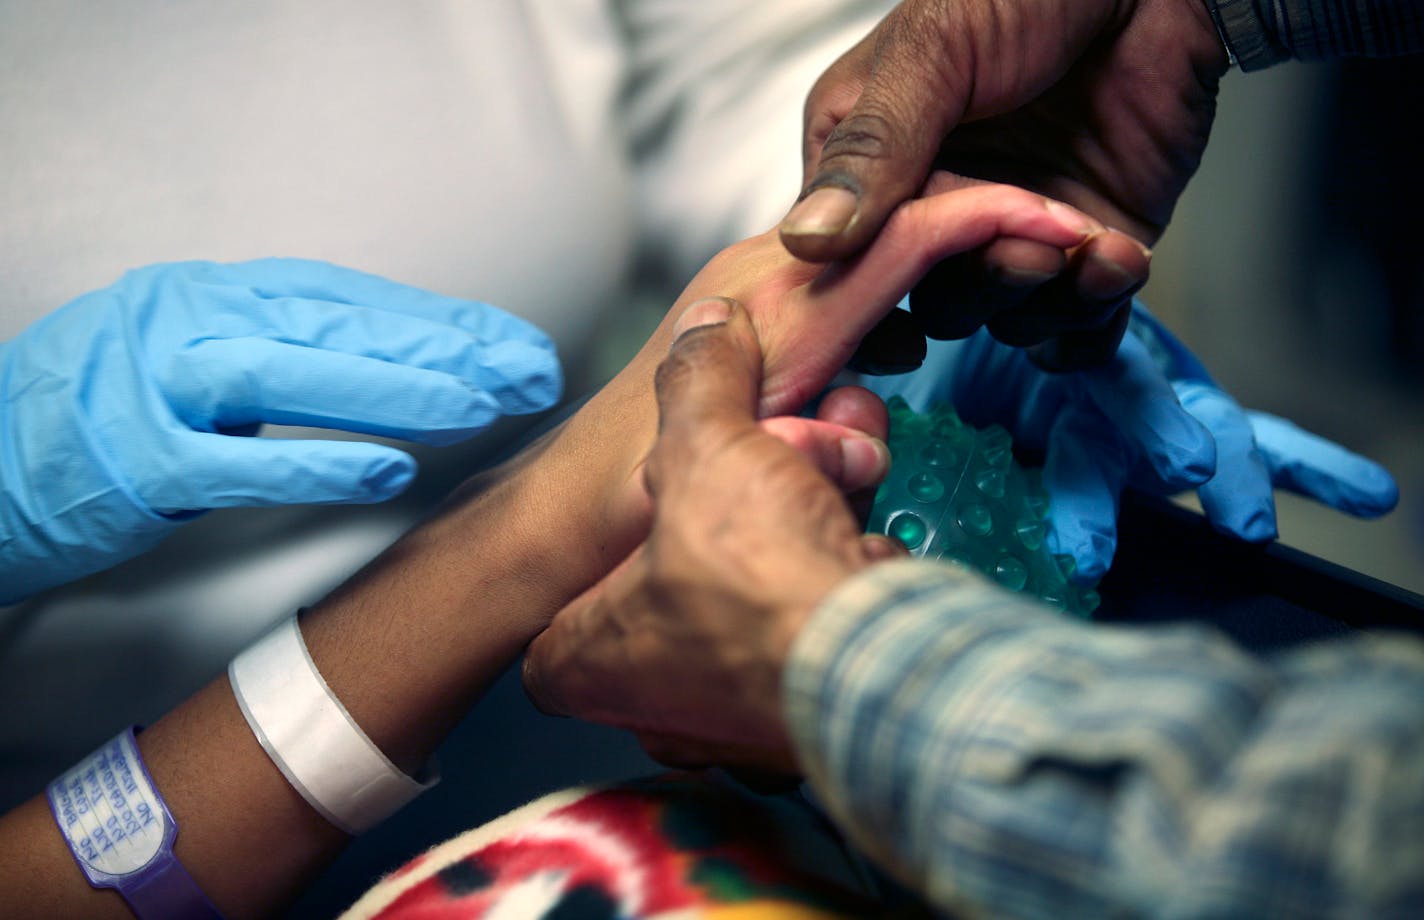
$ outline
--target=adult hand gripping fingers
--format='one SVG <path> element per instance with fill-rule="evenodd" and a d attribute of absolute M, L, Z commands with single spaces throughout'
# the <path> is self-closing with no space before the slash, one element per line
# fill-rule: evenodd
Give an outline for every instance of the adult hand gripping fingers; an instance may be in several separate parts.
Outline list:
<path fill-rule="evenodd" d="M 746 313 L 733 305 L 729 315 L 704 301 L 687 309 L 671 352 L 656 376 L 661 434 L 644 470 L 654 509 L 654 524 L 648 540 L 607 578 L 566 607 L 531 645 L 524 667 L 525 685 L 533 700 L 546 712 L 578 716 L 632 729 L 665 758 L 737 762 L 784 770 L 793 764 L 780 709 L 780 670 L 791 640 L 821 594 L 884 549 L 864 541 L 840 491 L 878 482 L 889 459 L 882 441 L 828 420 L 802 429 L 797 452 L 755 420 L 762 360 Z M 869 403 L 834 408 L 830 414 L 861 418 Z M 869 395 L 850 393 L 850 404 Z"/>
<path fill-rule="evenodd" d="M 916 195 L 933 166 L 968 176 L 1020 185 L 1073 204 L 1102 221 L 1092 241 L 1067 252 L 1004 238 L 947 261 L 917 289 L 916 310 L 928 335 L 964 337 L 984 322 L 1006 344 L 1033 345 L 1034 360 L 1053 370 L 1105 363 L 1121 336 L 1127 300 L 1146 278 L 1150 250 L 1199 160 L 1211 127 L 1217 82 L 1227 67 L 1227 58 L 1205 9 L 1168 0 L 1139 0 L 1133 3 L 1077 2 L 944 3 L 939 0 L 908 0 L 895 8 L 870 35 L 827 70 L 808 96 L 803 137 L 803 194 L 781 226 L 786 247 L 799 257 L 819 262 L 847 257 L 867 244 L 896 205 Z"/>
<path fill-rule="evenodd" d="M 1091 235 L 1092 219 L 1072 208 L 1061 207 L 1043 196 L 1009 185 L 971 181 L 937 172 L 926 186 L 926 194 L 897 208 L 873 243 L 859 258 L 830 266 L 799 262 L 798 275 L 813 280 L 797 298 L 796 313 L 778 321 L 795 330 L 804 345 L 794 356 L 760 324 L 769 354 L 775 353 L 777 368 L 769 378 L 762 398 L 783 411 L 813 398 L 831 374 L 818 380 L 814 389 L 798 391 L 786 400 L 782 379 L 790 368 L 834 358 L 821 366 L 839 371 L 855 350 L 863 355 L 867 332 L 873 336 L 902 314 L 891 312 L 907 291 L 941 259 L 976 248 L 996 238 L 1007 237 L 1065 249 L 1077 245 Z M 924 334 L 912 328 L 910 339 L 885 342 L 892 357 L 878 356 L 881 366 L 900 372 L 924 359 Z M 834 355 L 826 346 L 835 344 Z"/>
<path fill-rule="evenodd" d="M 867 373 L 897 373 L 923 359 L 925 340 L 963 339 L 982 327 L 1001 342 L 1025 348 L 1036 364 L 1050 371 L 1102 366 L 1110 361 L 1127 327 L 1131 295 L 1147 280 L 1149 253 L 1143 246 L 1107 228 L 1085 213 L 1044 198 L 1044 206 L 1081 230 L 1077 240 L 1057 245 L 1004 230 L 976 246 L 960 250 L 925 268 L 909 296 L 909 310 L 889 313 L 861 343 L 852 364 Z M 940 171 L 933 174 L 922 190 L 926 197 L 952 190 L 1003 188 L 999 185 Z M 1016 266 L 985 269 L 980 260 L 995 253 L 1043 265 L 1042 270 Z"/>
<path fill-rule="evenodd" d="M 945 257 L 1006 234 L 1055 246 L 1070 246 L 1087 236 L 1086 217 L 1073 210 L 1054 207 L 1044 197 L 1013 186 L 957 182 L 951 177 L 937 177 L 934 193 L 904 204 L 891 218 L 872 246 L 855 261 L 826 266 L 796 260 L 787 254 L 774 233 L 764 234 L 728 248 L 714 258 L 690 284 L 685 298 L 701 293 L 740 296 L 752 314 L 768 357 L 767 377 L 762 388 L 762 411 L 769 415 L 795 411 L 817 396 L 846 363 L 863 337 L 891 310 L 931 265 Z M 908 363 L 917 363 L 924 347 L 920 336 L 918 352 Z"/>
<path fill-rule="evenodd" d="M 5 400 L 0 405 L 0 434 L 7 445 L 0 513 L 0 569 L 7 602 L 116 563 L 144 551 L 193 514 L 226 506 L 380 501 L 395 495 L 413 479 L 416 462 L 406 453 L 384 445 L 346 441 L 243 438 L 264 423 L 320 426 L 440 444 L 469 436 L 503 414 L 535 412 L 555 402 L 562 382 L 552 342 L 532 325 L 486 305 L 440 296 L 324 263 L 271 259 L 232 265 L 196 262 L 154 266 L 131 272 L 112 287 L 84 296 L 37 323 L 0 349 Z"/>

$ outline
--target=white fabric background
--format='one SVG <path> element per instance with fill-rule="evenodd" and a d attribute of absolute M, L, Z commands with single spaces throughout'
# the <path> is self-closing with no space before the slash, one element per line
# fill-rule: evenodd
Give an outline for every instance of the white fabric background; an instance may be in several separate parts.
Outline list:
<path fill-rule="evenodd" d="M 223 2 L 0 0 L 0 340 L 11 338 L 39 316 L 144 264 L 197 258 L 230 261 L 273 255 L 329 260 L 451 295 L 494 302 L 543 326 L 575 368 L 625 293 L 635 265 L 656 256 L 668 276 L 685 280 L 716 249 L 776 221 L 799 185 L 799 130 L 804 92 L 825 66 L 871 27 L 888 0 L 668 0 L 614 3 L 597 0 L 330 0 Z M 423 475 L 407 496 L 382 506 L 219 511 L 195 522 L 149 556 L 0 613 L 0 808 L 19 800 L 125 723 L 150 721 L 221 670 L 228 658 L 275 619 L 317 599 L 410 526 L 446 487 L 509 440 L 506 427 L 456 449 L 418 451 Z"/>

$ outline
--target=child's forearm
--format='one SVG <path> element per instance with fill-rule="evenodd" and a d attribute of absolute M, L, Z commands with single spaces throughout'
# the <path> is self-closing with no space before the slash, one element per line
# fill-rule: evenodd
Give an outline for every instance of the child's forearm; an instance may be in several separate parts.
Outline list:
<path fill-rule="evenodd" d="M 435 518 L 411 532 L 301 618 L 302 633 L 318 672 L 364 732 L 400 770 L 413 775 L 488 684 L 515 659 L 559 607 L 602 574 L 600 553 L 570 552 L 568 534 L 610 533 L 603 482 L 626 480 L 624 450 L 632 441 L 619 426 L 642 423 L 637 413 L 607 414 L 612 403 L 587 406 L 581 425 L 607 434 L 598 453 L 558 431 L 501 469 L 476 477 Z M 138 736 L 145 763 L 179 826 L 175 854 L 216 906 L 230 917 L 269 914 L 294 897 L 349 838 L 314 810 L 280 773 L 248 727 L 225 673 Z M 0 819 L 0 890 L 7 892 L 7 916 L 130 916 L 114 890 L 91 888 L 75 864 L 42 794 Z"/>

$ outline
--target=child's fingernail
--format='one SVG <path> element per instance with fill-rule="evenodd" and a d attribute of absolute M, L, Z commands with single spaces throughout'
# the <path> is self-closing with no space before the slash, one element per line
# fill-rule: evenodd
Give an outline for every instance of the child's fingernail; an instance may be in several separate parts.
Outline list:
<path fill-rule="evenodd" d="M 1052 199 L 1047 199 L 1045 205 L 1047 210 L 1064 226 L 1075 230 L 1086 236 L 1105 230 L 1103 225 L 1079 211 L 1065 204 Z"/>
<path fill-rule="evenodd" d="M 1057 272 L 1028 269 L 1010 266 L 996 266 L 991 269 L 991 278 L 1011 287 L 1020 288 L 1038 287 L 1057 276 Z"/>
<path fill-rule="evenodd" d="M 685 309 L 676 321 L 673 330 L 674 342 L 687 332 L 700 327 L 725 323 L 730 317 L 735 302 L 729 298 L 717 296 L 700 299 L 694 302 Z"/>
<path fill-rule="evenodd" d="M 867 437 L 847 437 L 840 440 L 842 455 L 842 487 L 847 491 L 856 491 L 879 483 L 884 477 L 890 466 L 890 455 L 888 447 L 880 440 Z"/>

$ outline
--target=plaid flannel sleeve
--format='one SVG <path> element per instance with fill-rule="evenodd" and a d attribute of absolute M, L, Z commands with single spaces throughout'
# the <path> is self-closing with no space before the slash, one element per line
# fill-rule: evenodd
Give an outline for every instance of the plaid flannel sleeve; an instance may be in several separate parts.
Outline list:
<path fill-rule="evenodd" d="M 1424 52 L 1424 5 L 1417 0 L 1205 0 L 1230 55 L 1246 71 L 1258 70 L 1288 59 L 1315 60 L 1362 56 L 1375 57 Z"/>
<path fill-rule="evenodd" d="M 1424 643 L 1405 635 L 1361 635 L 1261 660 L 1206 627 L 1112 627 L 1071 620 L 955 566 L 900 560 L 876 566 L 848 581 L 826 600 L 796 642 L 786 676 L 784 701 L 789 724 L 810 781 L 838 823 L 876 862 L 946 911 L 973 916 L 1424 916 Z"/>

